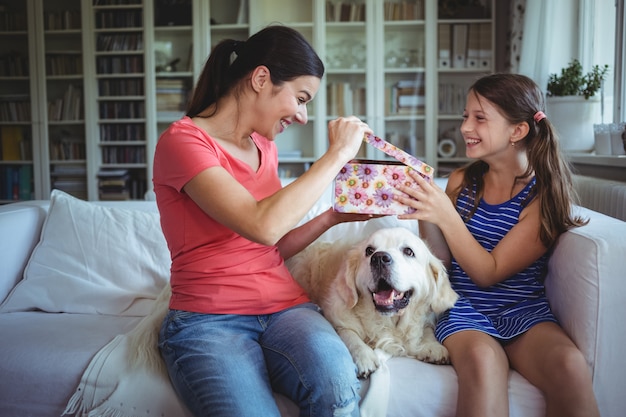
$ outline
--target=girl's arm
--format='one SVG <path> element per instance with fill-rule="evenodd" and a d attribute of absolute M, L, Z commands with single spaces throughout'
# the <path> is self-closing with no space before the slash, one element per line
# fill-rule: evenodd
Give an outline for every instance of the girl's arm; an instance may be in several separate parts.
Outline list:
<path fill-rule="evenodd" d="M 419 235 L 428 245 L 434 255 L 443 262 L 444 266 L 450 270 L 452 257 L 449 248 L 441 230 L 436 225 L 425 220 L 419 220 Z"/>
<path fill-rule="evenodd" d="M 451 254 L 476 285 L 486 287 L 502 281 L 529 266 L 547 251 L 539 238 L 540 218 L 538 199 L 533 200 L 521 213 L 519 222 L 512 228 L 490 253 L 481 246 L 469 231 L 447 195 L 437 186 L 428 182 L 415 172 L 410 174 L 419 184 L 418 190 L 403 186 L 398 188 L 411 197 L 398 197 L 399 201 L 416 209 L 415 213 L 399 216 L 402 220 L 412 218 L 420 220 L 420 229 L 424 221 L 437 226 L 446 242 Z M 450 178 L 447 189 L 453 189 L 458 184 L 460 172 Z"/>
<path fill-rule="evenodd" d="M 300 221 L 319 198 L 346 162 L 355 156 L 366 133 L 372 133 L 370 128 L 356 117 L 334 119 L 329 124 L 329 147 L 326 153 L 312 165 L 310 169 L 293 182 L 274 194 L 258 202 L 246 188 L 233 178 L 224 168 L 217 166 L 209 168 L 199 173 L 186 184 L 183 189 L 202 210 L 217 221 L 249 240 L 268 245 L 274 245 Z"/>

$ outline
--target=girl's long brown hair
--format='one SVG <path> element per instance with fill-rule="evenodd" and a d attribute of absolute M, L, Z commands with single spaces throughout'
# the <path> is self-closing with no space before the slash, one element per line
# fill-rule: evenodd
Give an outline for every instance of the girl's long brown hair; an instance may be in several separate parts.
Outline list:
<path fill-rule="evenodd" d="M 525 172 L 516 179 L 528 178 L 534 172 L 536 183 L 528 198 L 539 197 L 541 221 L 540 237 L 544 245 L 550 249 L 561 234 L 570 228 L 585 225 L 589 221 L 572 215 L 572 204 L 578 201 L 572 185 L 572 176 L 570 167 L 562 156 L 557 135 L 549 120 L 550 115 L 536 123 L 533 116 L 539 111 L 546 111 L 542 92 L 533 80 L 523 75 L 502 73 L 487 75 L 477 80 L 469 89 L 469 94 L 474 94 L 489 101 L 499 108 L 501 114 L 512 124 L 527 122 L 529 126 L 529 131 L 526 137 L 515 146 L 525 146 L 529 163 Z M 464 175 L 461 185 L 454 193 L 454 199 L 461 190 L 476 184 L 476 192 L 474 196 L 474 212 L 477 207 L 484 191 L 483 175 L 488 171 L 489 167 L 485 162 L 479 160 L 469 164 L 464 170 Z M 472 211 L 465 220 L 472 216 Z"/>

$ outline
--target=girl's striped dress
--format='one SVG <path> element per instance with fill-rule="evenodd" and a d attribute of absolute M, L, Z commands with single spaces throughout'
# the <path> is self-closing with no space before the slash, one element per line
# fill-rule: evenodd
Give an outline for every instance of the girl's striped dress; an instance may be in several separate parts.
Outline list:
<path fill-rule="evenodd" d="M 450 279 L 453 288 L 460 296 L 455 306 L 440 317 L 436 327 L 436 336 L 440 342 L 450 335 L 463 330 L 475 330 L 484 332 L 504 342 L 522 334 L 537 323 L 549 321 L 556 322 L 545 294 L 544 280 L 548 258 L 547 253 L 527 268 L 501 282 L 486 288 L 476 286 L 453 258 Z M 524 207 L 522 204 L 536 183 L 534 177 L 521 192 L 509 201 L 498 205 L 490 205 L 481 200 L 476 211 L 466 225 L 477 241 L 490 252 L 506 234 L 519 220 L 519 215 Z M 456 206 L 458 212 L 464 214 L 472 211 L 472 200 L 469 189 L 465 189 L 460 193 Z"/>

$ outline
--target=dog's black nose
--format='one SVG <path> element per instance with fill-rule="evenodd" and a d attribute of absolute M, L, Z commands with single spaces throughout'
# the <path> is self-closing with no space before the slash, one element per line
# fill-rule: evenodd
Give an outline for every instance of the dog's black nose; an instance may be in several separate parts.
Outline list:
<path fill-rule="evenodd" d="M 372 267 L 383 268 L 381 267 L 386 267 L 392 264 L 393 260 L 391 255 L 389 253 L 382 251 L 373 254 L 371 258 L 371 263 Z"/>

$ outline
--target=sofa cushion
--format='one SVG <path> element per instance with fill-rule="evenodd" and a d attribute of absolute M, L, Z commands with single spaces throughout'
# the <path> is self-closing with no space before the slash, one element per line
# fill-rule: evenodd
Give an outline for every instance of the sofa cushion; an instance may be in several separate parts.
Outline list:
<path fill-rule="evenodd" d="M 0 307 L 0 312 L 40 310 L 54 312 L 143 316 L 149 312 L 151 301 L 155 299 L 169 278 L 170 255 L 160 227 L 158 213 L 153 213 L 100 206 L 77 199 L 59 190 L 53 190 L 49 211 L 43 226 L 41 237 L 30 258 L 24 273 L 24 278 L 14 289 Z"/>
<path fill-rule="evenodd" d="M 84 314 L 54 314 L 30 311 L 5 314 L 0 314 L 0 334 L 8 343 L 0 343 L 0 384 L 0 416 L 20 416 L 57 417 L 61 416 L 81 377 L 94 355 L 116 335 L 126 333 L 134 328 L 141 318 Z"/>
<path fill-rule="evenodd" d="M 4 300 L 15 286 L 23 278 L 23 273 L 31 253 L 39 240 L 41 230 L 46 214 L 45 210 L 36 206 L 29 206 L 22 203 L 12 203 L 0 207 L 0 237 L 0 259 L 0 303 Z"/>

